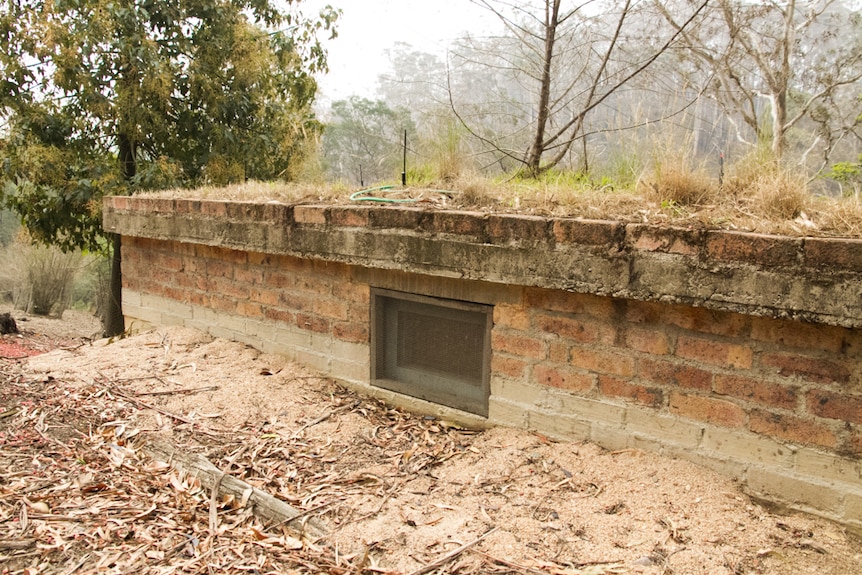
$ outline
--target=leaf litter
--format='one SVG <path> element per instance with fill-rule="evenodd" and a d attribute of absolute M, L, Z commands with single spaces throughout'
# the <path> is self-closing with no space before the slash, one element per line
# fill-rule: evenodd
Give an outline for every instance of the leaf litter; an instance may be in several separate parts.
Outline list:
<path fill-rule="evenodd" d="M 504 574 L 597 575 L 628 573 L 657 574 L 842 574 L 862 572 L 862 544 L 836 524 L 805 515 L 780 515 L 749 500 L 732 480 L 695 465 L 636 450 L 609 452 L 589 443 L 555 441 L 538 434 L 512 429 L 467 430 L 442 420 L 411 414 L 358 394 L 283 358 L 185 328 L 162 328 L 119 340 L 64 342 L 61 349 L 19 360 L 0 361 L 0 574 L 153 573 Z M 46 338 L 44 331 L 23 336 Z"/>

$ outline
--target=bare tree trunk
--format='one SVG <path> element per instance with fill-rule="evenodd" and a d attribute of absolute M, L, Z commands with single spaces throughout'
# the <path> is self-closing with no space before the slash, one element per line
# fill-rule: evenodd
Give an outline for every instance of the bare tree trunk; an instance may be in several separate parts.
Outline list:
<path fill-rule="evenodd" d="M 111 236 L 112 245 L 111 256 L 112 257 L 111 268 L 110 289 L 105 316 L 103 320 L 104 337 L 112 337 L 120 335 L 125 331 L 125 326 L 122 305 L 122 276 L 121 237 L 118 233 Z M 121 169 L 124 179 L 128 182 L 132 180 L 136 174 L 135 144 L 126 134 L 122 134 L 118 137 L 119 157 Z"/>
<path fill-rule="evenodd" d="M 539 106 L 536 125 L 533 140 L 527 155 L 526 164 L 528 170 L 532 176 L 538 175 L 541 168 L 541 160 L 545 147 L 545 131 L 550 112 L 549 108 L 551 84 L 551 69 L 554 56 L 554 48 L 559 20 L 559 10 L 561 0 L 551 0 L 545 3 L 544 44 L 544 51 L 543 66 L 540 84 Z"/>

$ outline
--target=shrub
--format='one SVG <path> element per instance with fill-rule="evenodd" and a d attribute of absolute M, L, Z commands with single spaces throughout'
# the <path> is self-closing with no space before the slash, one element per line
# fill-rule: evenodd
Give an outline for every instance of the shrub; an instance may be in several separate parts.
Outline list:
<path fill-rule="evenodd" d="M 10 258 L 12 264 L 11 268 L 16 277 L 16 285 L 14 291 L 15 306 L 37 315 L 62 316 L 69 303 L 70 290 L 82 263 L 81 252 L 65 253 L 53 246 L 34 245 L 27 234 L 22 231 L 16 238 Z"/>

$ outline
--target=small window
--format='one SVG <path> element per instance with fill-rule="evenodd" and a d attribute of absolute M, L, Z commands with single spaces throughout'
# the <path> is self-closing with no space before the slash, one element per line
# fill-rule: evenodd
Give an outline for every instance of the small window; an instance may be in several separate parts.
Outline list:
<path fill-rule="evenodd" d="M 375 290 L 373 295 L 372 316 L 372 384 L 386 389 L 484 416 L 488 414 L 491 313 L 492 306 L 433 298 L 384 290 Z"/>

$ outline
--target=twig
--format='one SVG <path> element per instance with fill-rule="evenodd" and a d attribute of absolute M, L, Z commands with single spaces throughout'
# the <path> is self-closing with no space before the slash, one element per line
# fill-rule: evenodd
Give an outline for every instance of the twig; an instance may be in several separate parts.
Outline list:
<path fill-rule="evenodd" d="M 521 565 L 496 557 L 490 555 L 482 551 L 471 549 L 470 552 L 483 558 L 487 561 L 503 565 L 511 569 L 532 575 L 547 575 L 546 571 L 537 570 L 530 567 Z"/>
<path fill-rule="evenodd" d="M 335 414 L 339 412 L 354 408 L 360 404 L 359 400 L 350 405 L 345 405 L 332 410 L 321 416 L 302 426 L 292 435 L 291 439 L 296 439 L 307 429 L 325 421 Z"/>
<path fill-rule="evenodd" d="M 0 540 L 0 550 L 18 550 L 27 549 L 35 545 L 36 541 L 35 539 L 23 539 L 19 540 Z"/>
<path fill-rule="evenodd" d="M 213 430 L 204 428 L 195 421 L 175 413 L 163 409 L 156 406 L 140 400 L 133 396 L 127 394 L 114 387 L 115 388 L 111 388 L 111 392 L 132 402 L 141 408 L 150 409 L 176 420 L 193 426 L 197 426 L 200 432 L 212 435 L 217 435 Z"/>
<path fill-rule="evenodd" d="M 479 537 L 468 543 L 467 543 L 447 554 L 441 558 L 418 569 L 410 573 L 409 575 L 422 575 L 431 571 L 447 563 L 480 542 L 498 529 L 496 526 Z"/>
<path fill-rule="evenodd" d="M 180 394 L 188 394 L 219 389 L 219 386 L 206 386 L 202 387 L 192 388 L 174 390 L 170 390 L 147 392 L 140 392 L 135 394 L 135 397 L 148 396 L 156 396 Z"/>

